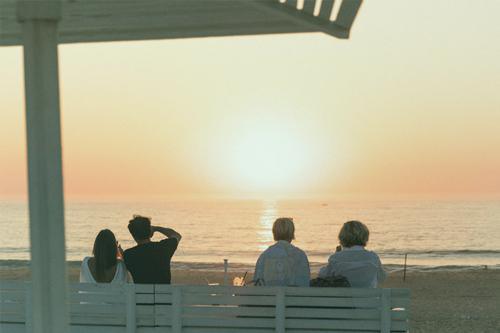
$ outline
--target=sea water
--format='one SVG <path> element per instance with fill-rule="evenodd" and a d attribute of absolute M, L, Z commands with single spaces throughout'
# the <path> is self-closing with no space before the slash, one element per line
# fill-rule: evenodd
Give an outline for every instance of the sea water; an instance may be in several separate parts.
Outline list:
<path fill-rule="evenodd" d="M 404 255 L 408 255 L 408 265 L 421 268 L 468 267 L 500 267 L 500 201 L 424 200 L 369 201 L 339 200 L 310 201 L 306 200 L 284 201 L 255 201 L 189 200 L 185 201 L 123 202 L 66 202 L 66 256 L 68 261 L 78 261 L 91 254 L 95 237 L 100 229 L 111 229 L 124 249 L 135 246 L 126 226 L 134 213 L 151 217 L 154 225 L 172 228 L 184 235 L 173 261 L 189 266 L 216 267 L 226 258 L 234 265 L 245 265 L 249 267 L 254 264 L 260 252 L 273 243 L 271 228 L 276 217 L 293 217 L 296 228 L 296 238 L 294 243 L 305 251 L 314 267 L 326 262 L 329 256 L 338 244 L 337 236 L 342 224 L 349 220 L 360 220 L 367 224 L 370 230 L 369 248 L 380 255 L 384 264 L 399 268 L 404 262 Z M 29 260 L 29 224 L 27 203 L 18 201 L 0 201 L 0 261 L 5 264 Z M 155 235 L 154 240 L 160 240 L 162 235 Z"/>

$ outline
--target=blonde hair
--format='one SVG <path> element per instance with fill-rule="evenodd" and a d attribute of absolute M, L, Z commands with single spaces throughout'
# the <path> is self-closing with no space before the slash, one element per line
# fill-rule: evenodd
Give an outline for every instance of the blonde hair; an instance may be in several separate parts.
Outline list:
<path fill-rule="evenodd" d="M 294 223 L 292 218 L 287 218 L 281 217 L 283 218 L 279 218 L 274 222 L 272 230 L 275 242 L 276 241 L 282 240 L 289 241 L 295 239 L 294 233 L 295 231 Z"/>
<path fill-rule="evenodd" d="M 340 243 L 343 247 L 362 246 L 366 246 L 369 239 L 369 231 L 366 225 L 359 221 L 347 221 L 342 227 L 340 231 L 338 236 Z"/>

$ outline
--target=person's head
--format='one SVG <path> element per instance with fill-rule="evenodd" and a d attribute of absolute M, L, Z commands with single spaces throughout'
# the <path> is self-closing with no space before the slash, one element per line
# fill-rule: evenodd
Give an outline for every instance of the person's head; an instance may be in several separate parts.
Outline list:
<path fill-rule="evenodd" d="M 361 246 L 365 247 L 369 239 L 369 231 L 366 225 L 361 222 L 357 221 L 347 221 L 342 227 L 340 231 L 338 236 L 340 243 L 343 247 Z"/>
<path fill-rule="evenodd" d="M 292 218 L 279 218 L 274 222 L 272 230 L 274 238 L 275 241 L 279 241 L 282 240 L 290 242 L 294 239 L 295 239 L 295 234 L 294 236 L 295 229 L 294 225 L 293 220 Z"/>
<path fill-rule="evenodd" d="M 111 230 L 107 229 L 102 229 L 98 234 L 95 240 L 93 250 L 93 254 L 95 259 L 96 277 L 98 282 L 103 280 L 105 276 L 105 271 L 110 268 L 116 265 L 117 261 L 117 244 L 115 236 Z"/>
<path fill-rule="evenodd" d="M 134 215 L 132 220 L 129 221 L 128 228 L 135 241 L 138 242 L 151 239 L 151 220 L 150 218 L 138 215 Z"/>

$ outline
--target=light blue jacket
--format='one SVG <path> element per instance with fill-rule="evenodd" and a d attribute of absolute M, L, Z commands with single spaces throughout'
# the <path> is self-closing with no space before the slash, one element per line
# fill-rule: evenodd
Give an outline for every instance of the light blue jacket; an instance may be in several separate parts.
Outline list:
<path fill-rule="evenodd" d="M 276 286 L 309 286 L 310 280 L 310 269 L 308 259 L 304 251 L 286 241 L 279 241 L 263 252 L 258 259 L 255 269 L 254 278 L 255 285 Z"/>
<path fill-rule="evenodd" d="M 328 265 L 320 270 L 318 277 L 324 278 L 336 275 L 344 276 L 350 282 L 351 287 L 366 288 L 376 288 L 379 282 L 383 281 L 386 277 L 386 274 L 381 263 L 379 256 L 374 252 L 368 251 L 362 246 L 354 246 L 349 248 L 345 248 L 341 251 L 331 255 L 328 261 Z"/>

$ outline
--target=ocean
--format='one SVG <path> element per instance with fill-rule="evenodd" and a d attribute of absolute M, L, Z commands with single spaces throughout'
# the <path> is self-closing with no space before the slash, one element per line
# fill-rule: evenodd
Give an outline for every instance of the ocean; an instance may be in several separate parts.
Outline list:
<path fill-rule="evenodd" d="M 271 228 L 276 217 L 282 216 L 293 217 L 296 227 L 296 239 L 294 243 L 306 252 L 313 267 L 317 268 L 325 263 L 338 243 L 337 236 L 343 222 L 355 219 L 365 222 L 370 230 L 369 249 L 378 253 L 386 266 L 395 269 L 401 269 L 406 253 L 410 269 L 449 269 L 500 268 L 500 201 L 425 200 L 369 201 L 340 200 L 310 201 L 229 201 L 190 200 L 186 201 L 125 202 L 66 202 L 66 241 L 68 261 L 78 261 L 91 254 L 94 239 L 100 229 L 108 228 L 112 230 L 124 249 L 135 246 L 126 226 L 134 213 L 152 217 L 153 224 L 173 228 L 182 234 L 183 238 L 173 259 L 174 266 L 213 268 L 219 269 L 224 259 L 228 259 L 231 267 L 252 267 L 261 251 L 273 243 Z M 0 201 L 0 262 L 2 266 L 26 262 L 29 258 L 29 230 L 27 202 Z"/>

